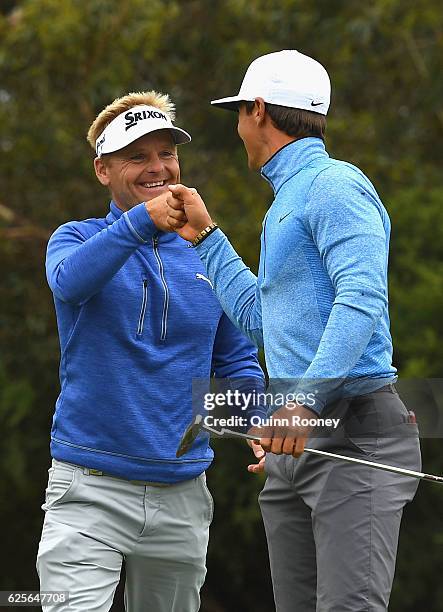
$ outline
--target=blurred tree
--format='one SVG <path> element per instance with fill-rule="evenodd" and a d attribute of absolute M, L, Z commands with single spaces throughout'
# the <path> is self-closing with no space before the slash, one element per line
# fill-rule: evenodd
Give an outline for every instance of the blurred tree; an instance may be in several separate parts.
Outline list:
<path fill-rule="evenodd" d="M 0 4 L 0 256 L 2 270 L 0 328 L 0 422 L 2 428 L 0 498 L 4 531 L 1 588 L 31 588 L 36 585 L 34 562 L 42 516 L 39 507 L 43 493 L 53 406 L 58 392 L 58 343 L 51 296 L 44 279 L 45 244 L 51 232 L 65 220 L 105 214 L 108 196 L 96 182 L 92 167 L 93 154 L 84 137 L 95 114 L 115 97 L 132 90 L 156 89 L 170 93 L 177 106 L 178 123 L 193 133 L 193 144 L 180 150 L 183 181 L 196 185 L 248 264 L 256 268 L 261 220 L 273 197 L 267 184 L 247 169 L 245 152 L 236 134 L 236 115 L 209 107 L 209 100 L 237 92 L 247 64 L 257 55 L 284 48 L 296 48 L 320 60 L 332 76 L 333 98 L 328 124 L 328 149 L 331 155 L 358 164 L 375 183 L 391 215 L 393 225 L 391 257 L 391 314 L 397 361 L 402 376 L 441 377 L 443 359 L 442 336 L 442 242 L 439 232 L 442 221 L 443 180 L 442 176 L 443 82 L 439 77 L 443 47 L 440 0 L 376 0 L 365 4 L 355 0 L 204 0 L 88 0 L 4 0 Z M 209 475 L 217 502 L 202 609 L 208 612 L 242 610 L 269 611 L 273 606 L 261 519 L 255 499 L 262 481 L 245 473 L 250 451 L 242 444 L 218 442 L 216 463 Z M 391 611 L 443 610 L 443 594 L 438 569 L 441 565 L 443 536 L 439 512 L 443 500 L 439 489 L 425 484 L 406 513 Z M 438 440 L 423 442 L 426 471 L 442 471 Z"/>

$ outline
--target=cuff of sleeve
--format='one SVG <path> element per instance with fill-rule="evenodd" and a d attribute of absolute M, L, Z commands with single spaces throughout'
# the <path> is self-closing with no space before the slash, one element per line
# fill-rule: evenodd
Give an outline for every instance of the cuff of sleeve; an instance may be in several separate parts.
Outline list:
<path fill-rule="evenodd" d="M 304 406 L 307 409 L 313 412 L 316 416 L 320 415 L 327 402 L 326 403 L 325 397 L 319 389 L 313 388 L 313 384 L 304 384 L 301 382 L 297 387 L 295 395 L 297 399 L 297 403 Z"/>
<path fill-rule="evenodd" d="M 145 206 L 145 202 L 135 206 L 123 214 L 123 216 L 131 232 L 141 243 L 145 243 L 152 238 L 152 237 L 158 230 L 151 218 Z"/>
<path fill-rule="evenodd" d="M 209 235 L 199 244 L 195 247 L 194 247 L 198 254 L 203 254 L 209 251 L 212 246 L 223 240 L 227 239 L 226 235 L 222 231 L 220 228 L 217 228 Z"/>
<path fill-rule="evenodd" d="M 268 418 L 265 410 L 254 409 L 249 411 L 246 416 L 247 421 L 247 425 L 245 429 L 246 432 L 253 428 L 264 427 Z"/>

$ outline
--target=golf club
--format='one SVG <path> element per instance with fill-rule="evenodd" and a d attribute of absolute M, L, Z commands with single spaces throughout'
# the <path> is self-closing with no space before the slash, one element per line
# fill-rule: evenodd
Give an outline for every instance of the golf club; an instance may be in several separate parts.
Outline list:
<path fill-rule="evenodd" d="M 201 431 L 207 432 L 217 437 L 231 437 L 247 439 L 259 442 L 261 438 L 259 436 L 241 433 L 225 428 L 217 429 L 206 425 L 202 414 L 195 416 L 191 423 L 184 432 L 176 453 L 176 457 L 180 457 L 189 451 L 193 443 Z M 334 460 L 338 460 L 365 465 L 370 467 L 419 479 L 439 483 L 443 483 L 443 477 L 389 465 L 374 462 L 315 449 L 305 447 L 304 452 L 326 457 Z"/>

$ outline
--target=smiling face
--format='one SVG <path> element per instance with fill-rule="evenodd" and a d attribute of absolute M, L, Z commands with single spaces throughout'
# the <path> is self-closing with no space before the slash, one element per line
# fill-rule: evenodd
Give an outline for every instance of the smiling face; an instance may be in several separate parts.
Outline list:
<path fill-rule="evenodd" d="M 126 211 L 138 203 L 148 201 L 168 191 L 168 185 L 178 183 L 180 178 L 180 171 L 176 146 L 169 131 L 165 129 L 146 134 L 123 149 L 94 160 L 95 169 L 98 180 L 110 189 L 114 201 L 121 210 Z"/>

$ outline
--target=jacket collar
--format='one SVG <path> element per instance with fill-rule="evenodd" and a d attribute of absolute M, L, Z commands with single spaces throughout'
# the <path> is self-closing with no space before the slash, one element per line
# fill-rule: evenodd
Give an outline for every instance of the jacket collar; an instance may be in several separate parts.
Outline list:
<path fill-rule="evenodd" d="M 320 138 L 312 137 L 307 137 L 296 141 L 292 141 L 277 151 L 261 168 L 261 175 L 270 183 L 275 195 L 286 181 L 294 176 L 301 170 L 315 160 L 328 158 L 329 156 L 325 149 L 324 143 Z"/>
<path fill-rule="evenodd" d="M 111 200 L 110 205 L 110 211 L 106 217 L 106 223 L 111 224 L 121 217 L 124 211 L 123 211 L 117 206 L 113 200 Z"/>

